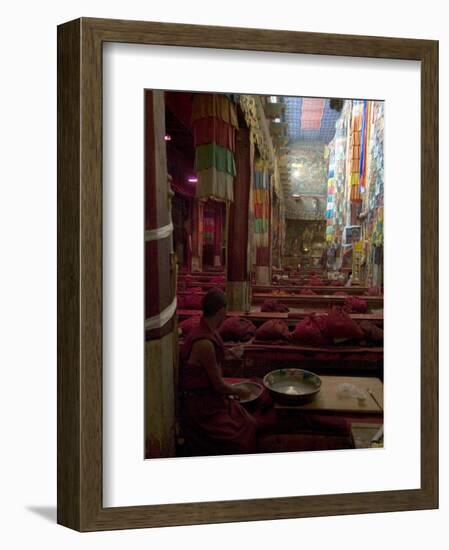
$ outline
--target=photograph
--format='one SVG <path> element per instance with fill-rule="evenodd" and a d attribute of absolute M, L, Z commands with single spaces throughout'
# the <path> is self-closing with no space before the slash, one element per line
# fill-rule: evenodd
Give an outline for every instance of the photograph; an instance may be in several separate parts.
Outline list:
<path fill-rule="evenodd" d="M 144 89 L 145 267 L 145 397 L 145 459 L 338 450 L 354 453 L 363 448 L 383 448 L 384 341 L 384 99 L 260 95 Z"/>

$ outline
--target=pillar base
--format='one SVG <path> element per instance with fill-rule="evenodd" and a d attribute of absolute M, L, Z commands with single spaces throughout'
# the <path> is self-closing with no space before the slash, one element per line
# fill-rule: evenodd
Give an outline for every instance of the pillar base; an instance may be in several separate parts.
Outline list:
<path fill-rule="evenodd" d="M 251 304 L 250 301 L 250 285 L 249 281 L 228 281 L 226 285 L 226 293 L 229 311 L 236 311 L 249 312 Z"/>
<path fill-rule="evenodd" d="M 256 266 L 255 270 L 256 280 L 256 284 L 261 285 L 267 285 L 271 284 L 270 277 L 270 271 L 269 266 Z"/>
<path fill-rule="evenodd" d="M 192 272 L 198 271 L 202 271 L 202 264 L 201 259 L 202 258 L 193 256 L 192 258 L 191 265 Z"/>
<path fill-rule="evenodd" d="M 175 444 L 175 406 L 174 383 L 174 363 L 176 359 L 175 341 L 172 332 L 160 339 L 145 341 L 145 424 L 146 458 L 172 457 L 176 454 Z"/>

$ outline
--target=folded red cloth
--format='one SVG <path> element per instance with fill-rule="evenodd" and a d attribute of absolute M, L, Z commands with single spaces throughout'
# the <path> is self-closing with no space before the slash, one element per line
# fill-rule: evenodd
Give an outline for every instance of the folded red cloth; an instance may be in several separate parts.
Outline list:
<path fill-rule="evenodd" d="M 359 325 L 362 330 L 364 334 L 365 340 L 372 343 L 383 343 L 383 330 L 369 321 L 365 320 L 361 321 Z"/>
<path fill-rule="evenodd" d="M 359 341 L 364 338 L 364 334 L 362 330 L 341 306 L 333 306 L 328 313 L 326 321 L 326 329 L 329 336 L 333 341 L 350 340 Z"/>
<path fill-rule="evenodd" d="M 256 331 L 256 327 L 250 320 L 236 316 L 232 316 L 224 321 L 220 327 L 219 330 L 220 335 L 224 341 L 247 341 L 253 337 Z"/>
<path fill-rule="evenodd" d="M 309 284 L 312 286 L 324 286 L 324 284 L 322 280 L 318 277 L 313 276 L 309 278 Z"/>
<path fill-rule="evenodd" d="M 290 340 L 290 333 L 287 324 L 283 320 L 277 319 L 269 320 L 264 323 L 256 330 L 255 337 L 258 340 L 264 341 L 283 340 Z"/>
<path fill-rule="evenodd" d="M 312 289 L 308 288 L 304 288 L 300 290 L 300 295 L 316 295 L 316 294 Z"/>
<path fill-rule="evenodd" d="M 202 316 L 196 315 L 182 321 L 179 325 L 178 325 L 182 332 L 182 336 L 187 336 L 191 331 L 193 329 L 198 326 L 201 318 L 201 317 Z"/>
<path fill-rule="evenodd" d="M 368 305 L 366 301 L 362 299 L 358 298 L 354 296 L 350 296 L 345 300 L 344 307 L 345 311 L 349 313 L 366 313 L 368 310 Z"/>
<path fill-rule="evenodd" d="M 296 325 L 291 337 L 293 342 L 297 343 L 315 345 L 324 345 L 329 342 L 322 330 L 323 325 L 321 319 L 320 321 L 316 320 L 318 316 L 310 315 L 299 321 Z"/>
<path fill-rule="evenodd" d="M 265 300 L 262 305 L 261 308 L 261 312 L 288 312 L 289 308 L 276 300 Z"/>

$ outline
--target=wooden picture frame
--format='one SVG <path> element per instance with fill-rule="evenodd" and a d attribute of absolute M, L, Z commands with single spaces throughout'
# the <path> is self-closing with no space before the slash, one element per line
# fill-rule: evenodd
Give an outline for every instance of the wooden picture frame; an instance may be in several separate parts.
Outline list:
<path fill-rule="evenodd" d="M 425 40 L 357 36 L 115 20 L 82 18 L 58 26 L 58 473 L 58 523 L 80 531 L 152 527 L 412 510 L 438 508 L 438 139 L 438 42 Z M 326 55 L 421 61 L 421 414 L 421 489 L 229 501 L 104 508 L 102 501 L 102 46 L 103 42 L 116 42 Z"/>

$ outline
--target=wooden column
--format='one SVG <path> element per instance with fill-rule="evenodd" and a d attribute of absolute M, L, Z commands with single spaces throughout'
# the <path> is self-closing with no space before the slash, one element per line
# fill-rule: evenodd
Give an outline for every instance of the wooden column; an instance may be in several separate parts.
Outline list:
<path fill-rule="evenodd" d="M 192 264 L 191 271 L 201 271 L 203 262 L 203 220 L 204 204 L 203 202 L 195 198 L 192 211 Z"/>
<path fill-rule="evenodd" d="M 222 234 L 223 218 L 223 214 L 224 204 L 216 201 L 215 206 L 215 214 L 214 237 L 214 258 L 213 262 L 215 267 L 222 266 Z"/>
<path fill-rule="evenodd" d="M 228 309 L 236 311 L 250 311 L 250 279 L 248 238 L 249 222 L 249 208 L 252 162 L 249 130 L 241 127 L 236 133 L 236 176 L 234 180 L 234 200 L 229 209 L 227 248 L 227 287 Z"/>
<path fill-rule="evenodd" d="M 268 208 L 269 212 L 268 217 L 268 233 L 264 235 L 264 246 L 257 246 L 256 257 L 256 267 L 255 271 L 256 279 L 256 284 L 261 285 L 266 285 L 271 283 L 271 274 L 270 261 L 271 255 L 270 251 L 271 243 L 271 238 L 270 234 L 271 228 L 271 183 L 268 175 Z M 266 173 L 264 170 L 264 178 Z"/>
<path fill-rule="evenodd" d="M 165 137 L 165 118 L 164 91 L 146 91 L 145 96 L 145 330 L 145 420 L 146 458 L 175 456 L 175 399 L 174 378 L 177 340 L 175 316 L 173 315 L 164 323 L 160 316 L 173 302 L 175 295 L 176 265 L 171 233 L 161 238 L 154 234 L 154 230 L 167 226 L 171 222 L 170 205 L 170 192 L 168 186 Z"/>

